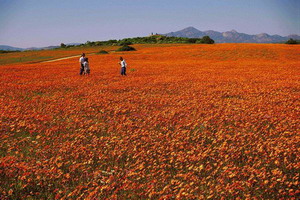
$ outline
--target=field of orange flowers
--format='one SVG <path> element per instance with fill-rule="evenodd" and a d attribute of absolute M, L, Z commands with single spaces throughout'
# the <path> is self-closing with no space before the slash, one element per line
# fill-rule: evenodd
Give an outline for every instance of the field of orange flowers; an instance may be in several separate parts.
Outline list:
<path fill-rule="evenodd" d="M 115 46 L 103 46 L 99 47 L 80 47 L 64 48 L 47 50 L 31 51 L 26 51 L 11 53 L 0 53 L 0 65 L 5 65 L 19 63 L 32 63 L 30 64 L 39 62 L 44 61 L 61 58 L 65 57 L 72 56 L 80 55 L 82 53 L 83 49 L 87 54 L 92 53 L 96 53 L 103 49 L 105 49 L 108 51 L 116 50 L 119 47 Z"/>
<path fill-rule="evenodd" d="M 214 45 L 134 45 L 137 51 L 126 53 L 116 52 L 105 55 L 89 55 L 91 76 L 79 76 L 79 63 L 77 58 L 48 63 L 0 65 L 0 117 L 0 199 L 235 199 L 296 199 L 300 196 L 299 184 L 300 162 L 300 118 L 300 47 L 280 44 L 218 44 Z M 119 76 L 118 58 L 122 55 L 128 63 L 127 76 Z"/>

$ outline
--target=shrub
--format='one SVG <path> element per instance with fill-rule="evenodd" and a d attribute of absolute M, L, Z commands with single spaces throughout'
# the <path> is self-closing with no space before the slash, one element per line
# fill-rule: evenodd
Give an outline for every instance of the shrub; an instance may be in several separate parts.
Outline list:
<path fill-rule="evenodd" d="M 126 45 L 130 45 L 133 44 L 132 41 L 134 39 L 128 38 L 126 38 L 122 40 L 119 40 L 118 45 L 122 46 Z"/>
<path fill-rule="evenodd" d="M 136 49 L 130 46 L 126 45 L 125 45 L 121 47 L 116 51 L 136 51 Z"/>
<path fill-rule="evenodd" d="M 201 39 L 203 44 L 214 44 L 214 40 L 212 39 L 208 36 L 205 36 Z"/>
<path fill-rule="evenodd" d="M 189 43 L 195 43 L 200 39 L 196 38 L 190 38 L 186 41 Z"/>
<path fill-rule="evenodd" d="M 108 54 L 108 52 L 104 50 L 100 50 L 97 54 Z"/>
<path fill-rule="evenodd" d="M 291 38 L 285 43 L 288 44 L 298 44 L 297 41 Z"/>
<path fill-rule="evenodd" d="M 120 41 L 119 44 L 121 46 L 130 45 L 134 44 L 130 41 Z"/>
<path fill-rule="evenodd" d="M 85 46 L 96 46 L 95 42 L 87 41 L 85 44 Z"/>
<path fill-rule="evenodd" d="M 119 42 L 116 40 L 108 40 L 106 43 L 106 45 L 113 45 L 113 46 L 117 44 Z"/>

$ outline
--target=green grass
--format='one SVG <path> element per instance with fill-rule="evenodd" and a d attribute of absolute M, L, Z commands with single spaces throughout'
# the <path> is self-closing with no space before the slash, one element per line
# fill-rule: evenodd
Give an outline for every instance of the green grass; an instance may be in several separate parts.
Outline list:
<path fill-rule="evenodd" d="M 24 55 L 19 56 L 15 57 L 6 57 L 3 55 L 0 56 L 0 65 L 3 65 L 16 63 L 33 62 L 41 61 L 45 60 L 49 60 L 55 58 L 52 56 L 42 56 L 34 55 L 32 56 L 24 54 Z M 10 53 L 13 54 L 20 54 L 18 53 Z"/>

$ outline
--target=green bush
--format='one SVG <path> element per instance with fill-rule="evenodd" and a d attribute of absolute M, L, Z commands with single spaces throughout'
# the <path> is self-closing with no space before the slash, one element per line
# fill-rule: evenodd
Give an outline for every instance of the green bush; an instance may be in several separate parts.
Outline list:
<path fill-rule="evenodd" d="M 96 42 L 87 41 L 85 44 L 85 46 L 96 46 Z"/>
<path fill-rule="evenodd" d="M 126 45 L 125 45 L 121 47 L 116 51 L 136 51 L 136 49 L 130 46 Z"/>
<path fill-rule="evenodd" d="M 119 46 L 132 45 L 133 43 L 129 41 L 123 41 L 117 44 L 121 45 Z"/>
<path fill-rule="evenodd" d="M 195 43 L 199 40 L 201 39 L 198 38 L 191 38 L 187 39 L 187 42 L 190 43 Z"/>
<path fill-rule="evenodd" d="M 126 38 L 118 41 L 118 45 L 122 46 L 127 45 L 132 45 L 133 44 L 133 40 L 130 38 Z"/>
<path fill-rule="evenodd" d="M 204 36 L 201 40 L 203 44 L 214 44 L 214 40 L 212 39 L 208 36 Z"/>
<path fill-rule="evenodd" d="M 104 50 L 100 50 L 97 54 L 108 54 L 108 52 Z"/>
<path fill-rule="evenodd" d="M 285 43 L 288 44 L 298 44 L 297 41 L 291 38 Z"/>

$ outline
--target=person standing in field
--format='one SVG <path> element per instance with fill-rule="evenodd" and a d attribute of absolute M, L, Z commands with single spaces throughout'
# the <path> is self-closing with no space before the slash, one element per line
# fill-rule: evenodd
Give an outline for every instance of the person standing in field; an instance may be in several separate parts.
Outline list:
<path fill-rule="evenodd" d="M 79 60 L 80 66 L 80 74 L 81 76 L 84 72 L 84 67 L 85 57 L 85 53 L 82 53 L 82 54 Z"/>
<path fill-rule="evenodd" d="M 89 75 L 90 73 L 90 69 L 89 65 L 88 58 L 85 58 L 84 61 L 83 66 L 84 64 L 84 73 L 85 75 Z"/>
<path fill-rule="evenodd" d="M 120 62 L 119 63 L 121 66 L 121 75 L 125 75 L 126 77 L 126 70 L 127 64 L 123 58 L 121 56 L 120 58 Z"/>

